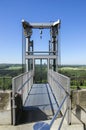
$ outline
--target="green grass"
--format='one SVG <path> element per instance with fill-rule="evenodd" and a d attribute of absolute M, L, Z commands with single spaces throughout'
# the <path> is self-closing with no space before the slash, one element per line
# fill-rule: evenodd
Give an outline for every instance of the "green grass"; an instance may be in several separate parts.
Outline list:
<path fill-rule="evenodd" d="M 22 67 L 20 66 L 9 66 L 11 67 L 7 68 L 7 70 L 15 70 L 22 69 Z"/>
<path fill-rule="evenodd" d="M 86 70 L 86 66 L 85 65 L 82 65 L 78 66 L 61 66 L 61 70 Z"/>

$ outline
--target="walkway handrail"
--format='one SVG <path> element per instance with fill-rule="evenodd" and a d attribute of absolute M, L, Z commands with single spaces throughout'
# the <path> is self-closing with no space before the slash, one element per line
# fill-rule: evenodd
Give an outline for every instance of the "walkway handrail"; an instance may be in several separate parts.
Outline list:
<path fill-rule="evenodd" d="M 23 102 L 23 105 L 25 101 L 28 94 L 28 92 L 31 88 L 31 87 L 33 84 L 33 71 L 28 71 L 30 72 L 27 72 L 15 77 L 12 79 L 12 85 L 13 95 L 17 94 L 21 94 Z"/>
<path fill-rule="evenodd" d="M 64 116 L 68 124 L 72 123 L 71 122 L 71 107 L 70 92 L 70 79 L 67 77 L 52 70 L 49 70 L 48 75 L 48 81 L 50 85 L 52 90 L 55 97 L 58 102 L 59 108 L 55 115 L 56 116 L 52 118 L 54 119 L 51 121 L 51 125 L 53 121 L 54 122 L 53 120 L 55 120 L 55 117 L 58 116 L 58 110 L 60 113 L 60 109 L 63 115 L 63 117 L 61 123 L 59 127 L 60 128 L 62 123 L 64 119 Z"/>
<path fill-rule="evenodd" d="M 13 78 L 12 81 L 12 101 L 13 115 L 13 125 L 17 124 L 16 123 L 16 96 L 19 95 L 20 95 L 22 100 L 22 102 L 23 106 L 25 102 L 28 95 L 28 93 L 30 90 L 33 84 L 33 71 L 28 71 L 30 72 L 27 72 Z"/>
<path fill-rule="evenodd" d="M 63 105 L 68 96 L 67 94 L 62 101 L 62 102 L 58 109 L 56 113 L 52 119 L 50 123 L 50 129 L 53 124 L 56 118 L 57 116 L 58 118 L 59 112 L 60 112 Z"/>

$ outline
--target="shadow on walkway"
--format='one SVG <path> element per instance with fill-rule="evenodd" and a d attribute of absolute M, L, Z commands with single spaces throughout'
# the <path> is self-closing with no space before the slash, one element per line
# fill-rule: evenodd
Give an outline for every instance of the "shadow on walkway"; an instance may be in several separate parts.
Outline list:
<path fill-rule="evenodd" d="M 42 111 L 38 108 L 36 107 L 34 107 L 30 109 L 27 108 L 22 111 L 22 115 L 20 119 L 19 124 L 24 124 L 34 122 L 35 122 L 43 120 L 41 121 L 46 120 L 50 119 L 48 115 L 47 115 Z"/>

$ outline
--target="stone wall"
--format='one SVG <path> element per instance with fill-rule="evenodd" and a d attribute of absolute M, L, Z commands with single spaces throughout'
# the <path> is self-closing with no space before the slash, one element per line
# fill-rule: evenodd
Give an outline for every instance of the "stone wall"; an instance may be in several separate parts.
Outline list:
<path fill-rule="evenodd" d="M 17 94 L 17 96 L 15 98 L 15 103 L 16 107 L 15 112 L 15 119 L 16 119 L 15 123 L 16 125 L 19 124 L 20 120 L 21 120 L 22 112 L 22 105 L 23 107 L 21 95 Z"/>
<path fill-rule="evenodd" d="M 11 120 L 12 122 L 11 117 L 11 91 L 0 91 L 0 125 L 9 124 L 11 124 Z"/>
<path fill-rule="evenodd" d="M 85 129 L 86 125 L 86 89 L 82 89 L 80 90 L 75 90 L 71 91 L 71 101 L 72 105 L 71 103 L 72 111 L 72 112 L 83 125 Z"/>
<path fill-rule="evenodd" d="M 82 89 L 80 90 L 72 90 L 71 93 L 71 104 L 72 102 L 71 106 L 72 104 L 72 109 L 73 109 L 77 106 L 75 105 L 80 105 L 82 107 L 86 109 L 86 89 Z"/>

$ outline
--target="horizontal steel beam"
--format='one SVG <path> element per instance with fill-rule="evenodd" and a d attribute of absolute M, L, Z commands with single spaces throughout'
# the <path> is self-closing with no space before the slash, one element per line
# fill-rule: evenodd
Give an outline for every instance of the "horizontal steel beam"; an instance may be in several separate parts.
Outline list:
<path fill-rule="evenodd" d="M 57 52 L 55 51 L 31 51 L 33 52 L 29 51 L 26 51 L 27 55 L 29 53 L 30 54 L 39 53 L 43 54 L 41 53 L 47 53 L 47 54 L 51 53 L 52 53 L 52 54 Z"/>
<path fill-rule="evenodd" d="M 29 59 L 56 59 L 58 57 L 55 55 L 26 55 L 26 57 L 24 58 Z"/>
<path fill-rule="evenodd" d="M 27 26 L 25 27 L 37 28 L 35 29 L 40 28 L 49 28 L 53 26 L 56 26 L 60 24 L 60 20 L 56 21 L 57 22 L 44 23 L 30 23 L 24 20 L 22 20 L 23 27 Z"/>

